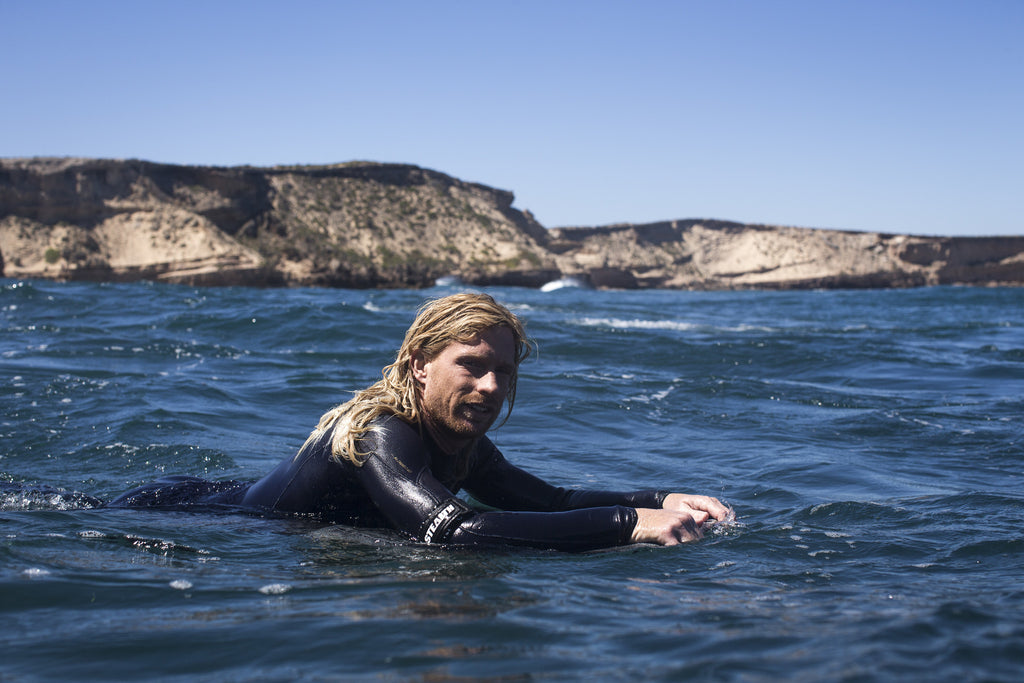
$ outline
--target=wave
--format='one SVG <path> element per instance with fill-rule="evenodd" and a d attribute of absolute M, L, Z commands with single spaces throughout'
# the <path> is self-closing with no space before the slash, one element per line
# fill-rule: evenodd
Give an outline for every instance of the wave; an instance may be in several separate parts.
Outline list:
<path fill-rule="evenodd" d="M 434 285 L 436 287 L 460 287 L 465 286 L 463 282 L 458 276 L 448 275 L 436 279 Z"/>
<path fill-rule="evenodd" d="M 92 509 L 103 505 L 102 501 L 86 494 L 48 486 L 38 486 L 15 483 L 0 483 L 0 510 L 8 511 L 21 510 L 53 510 L 64 511 L 69 510 Z"/>
<path fill-rule="evenodd" d="M 587 289 L 591 288 L 586 282 L 579 278 L 573 277 L 565 277 L 546 283 L 540 287 L 540 291 L 545 292 L 551 292 L 566 288 Z"/>
<path fill-rule="evenodd" d="M 622 319 L 618 318 L 587 317 L 574 320 L 577 324 L 587 327 L 606 327 L 623 330 L 658 330 L 681 331 L 729 332 L 734 333 L 757 332 L 774 332 L 773 328 L 762 326 L 744 324 L 735 326 L 714 326 L 703 323 L 697 323 L 675 320 Z"/>

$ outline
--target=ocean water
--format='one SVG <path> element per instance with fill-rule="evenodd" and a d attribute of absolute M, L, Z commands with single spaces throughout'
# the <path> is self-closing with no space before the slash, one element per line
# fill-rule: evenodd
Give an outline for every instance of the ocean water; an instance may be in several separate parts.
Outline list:
<path fill-rule="evenodd" d="M 72 491 L 106 500 L 131 487 L 170 474 L 253 480 L 297 449 L 322 412 L 378 378 L 423 299 L 455 290 L 397 291 L 210 289 L 144 284 L 91 284 L 1 280 L 0 305 L 0 681 L 77 680 L 257 681 L 402 680 L 1015 681 L 1024 674 L 1024 289 L 935 288 L 893 291 L 728 292 L 600 292 L 576 288 L 487 290 L 522 315 L 540 351 L 523 366 L 516 411 L 492 437 L 512 461 L 559 484 L 626 489 L 656 487 L 716 495 L 733 506 L 738 518 L 696 543 L 669 548 L 640 546 L 583 554 L 427 547 L 360 530 L 244 515 L 92 509 Z"/>

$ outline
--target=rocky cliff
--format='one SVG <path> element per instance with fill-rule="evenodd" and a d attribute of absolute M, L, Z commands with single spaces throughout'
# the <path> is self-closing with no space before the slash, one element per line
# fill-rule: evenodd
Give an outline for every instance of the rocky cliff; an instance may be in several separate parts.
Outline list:
<path fill-rule="evenodd" d="M 512 208 L 513 194 L 414 166 L 360 162 L 334 165 L 261 168 L 179 166 L 138 161 L 74 159 L 0 159 L 0 266 L 3 276 L 115 281 L 147 279 L 189 284 L 286 285 L 353 287 L 426 287 L 442 276 L 455 275 L 467 283 L 535 286 L 570 275 L 598 287 L 732 288 L 889 287 L 934 284 L 1024 284 L 1024 237 L 986 238 L 938 238 L 741 224 L 707 220 L 683 220 L 648 224 L 546 230 L 528 213 Z"/>
<path fill-rule="evenodd" d="M 703 289 L 774 288 L 824 288 L 907 287 L 946 284 L 981 285 L 1024 285 L 1024 237 L 930 237 L 744 224 L 710 220 L 682 220 L 639 225 L 556 229 L 549 232 L 548 249 L 559 254 L 557 261 L 562 272 L 582 274 L 597 286 L 632 288 L 653 287 Z"/>

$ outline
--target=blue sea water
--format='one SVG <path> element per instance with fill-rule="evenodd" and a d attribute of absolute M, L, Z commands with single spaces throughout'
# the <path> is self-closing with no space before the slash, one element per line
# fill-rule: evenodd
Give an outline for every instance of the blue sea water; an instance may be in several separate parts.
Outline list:
<path fill-rule="evenodd" d="M 210 289 L 148 284 L 94 284 L 1 280 L 0 302 L 0 681 L 166 680 L 170 681 L 401 680 L 1015 681 L 1024 670 L 1024 289 L 936 288 L 890 291 L 728 292 L 537 290 L 506 288 L 487 290 L 524 317 L 540 352 L 523 366 L 515 413 L 492 437 L 512 461 L 557 484 L 624 489 L 658 487 L 716 495 L 736 508 L 737 520 L 696 543 L 669 548 L 642 546 L 583 554 L 425 547 L 358 530 L 256 516 L 89 509 L 72 491 L 107 500 L 132 486 L 177 473 L 216 479 L 254 479 L 297 449 L 322 412 L 380 376 L 422 300 L 456 290 L 396 291 Z"/>

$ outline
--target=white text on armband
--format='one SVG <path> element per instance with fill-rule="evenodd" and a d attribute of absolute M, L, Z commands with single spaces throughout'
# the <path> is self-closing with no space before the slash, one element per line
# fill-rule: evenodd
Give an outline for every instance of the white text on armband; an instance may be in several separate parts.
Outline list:
<path fill-rule="evenodd" d="M 424 539 L 425 543 L 430 544 L 434 535 L 440 526 L 446 521 L 451 518 L 454 513 L 459 509 L 455 504 L 450 502 L 445 507 L 440 510 L 431 522 L 424 535 Z"/>

